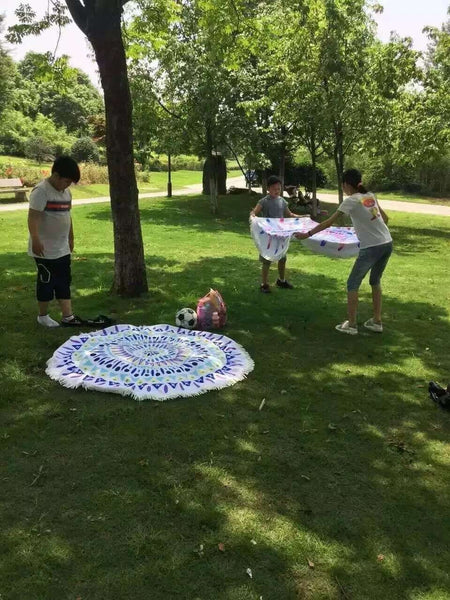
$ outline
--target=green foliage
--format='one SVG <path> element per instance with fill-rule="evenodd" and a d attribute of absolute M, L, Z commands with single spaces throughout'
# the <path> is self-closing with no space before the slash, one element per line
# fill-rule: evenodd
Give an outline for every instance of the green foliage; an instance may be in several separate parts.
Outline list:
<path fill-rule="evenodd" d="M 22 39 L 29 35 L 38 35 L 50 28 L 54 26 L 61 28 L 68 24 L 70 20 L 67 14 L 67 6 L 62 0 L 52 0 L 52 10 L 48 10 L 42 19 L 38 19 L 36 13 L 30 5 L 25 3 L 20 3 L 15 12 L 19 22 L 9 27 L 6 39 L 12 43 L 21 43 Z"/>
<path fill-rule="evenodd" d="M 106 166 L 100 165 L 90 162 L 80 164 L 81 178 L 81 183 L 86 184 L 109 183 L 108 170 Z"/>
<path fill-rule="evenodd" d="M 91 138 L 87 137 L 83 137 L 76 140 L 71 149 L 71 154 L 77 162 L 99 162 L 99 153 L 98 149 L 96 145 Z"/>
<path fill-rule="evenodd" d="M 68 131 L 77 134 L 87 134 L 90 130 L 90 122 L 103 112 L 103 103 L 100 95 L 83 72 L 69 66 L 68 57 L 63 55 L 57 64 L 50 53 L 44 54 L 29 52 L 18 65 L 18 75 L 16 79 L 17 92 L 14 93 L 16 106 L 29 116 L 34 116 L 38 111 L 52 119 L 57 126 L 64 126 Z M 31 95 L 34 102 L 26 102 Z"/>
<path fill-rule="evenodd" d="M 14 71 L 14 64 L 11 58 L 3 47 L 3 46 L 0 42 L 0 114 L 5 109 L 9 102 L 12 94 L 13 87 L 12 83 Z M 2 33 L 4 17 L 0 13 L 0 34 Z"/>
<path fill-rule="evenodd" d="M 25 142 L 24 152 L 26 157 L 31 158 L 35 160 L 40 164 L 45 161 L 51 160 L 54 152 L 55 148 L 48 139 L 42 136 L 37 135 L 32 137 L 27 138 Z"/>
<path fill-rule="evenodd" d="M 450 109 L 449 22 L 440 28 L 426 27 L 430 42 L 422 63 L 410 40 L 393 34 L 387 44 L 375 38 L 373 13 L 381 10 L 380 5 L 364 0 L 279 0 L 263 3 L 252 0 L 137 0 L 125 21 L 134 124 L 135 158 L 146 169 L 166 171 L 168 165 L 162 155 L 172 153 L 174 168 L 200 168 L 197 160 L 180 162 L 180 154 L 208 155 L 214 148 L 226 156 L 241 156 L 244 168 L 277 168 L 303 147 L 310 156 L 304 160 L 325 166 L 328 181 L 338 183 L 343 168 L 352 165 L 364 169 L 367 179 L 382 188 L 419 189 L 444 195 L 450 191 Z M 50 53 L 28 53 L 13 71 L 2 107 L 18 111 L 35 120 L 40 113 L 78 137 L 91 136 L 100 147 L 105 141 L 102 99 L 83 73 L 70 67 L 67 57 L 54 58 Z M 56 2 L 57 11 L 39 21 L 30 7 L 19 8 L 21 24 L 9 32 L 17 40 L 28 32 L 38 32 L 65 19 L 64 3 Z M 24 154 L 24 137 L 6 129 L 6 121 L 0 122 L 0 144 L 4 151 Z M 0 55 L 0 100 L 2 92 L 2 64 L 9 70 L 11 60 Z"/>
<path fill-rule="evenodd" d="M 21 112 L 14 110 L 6 109 L 0 119 L 0 145 L 4 154 L 8 154 L 20 156 L 25 156 L 26 143 L 28 139 L 38 137 L 43 139 L 48 146 L 50 154 L 55 154 L 57 148 L 64 152 L 68 151 L 76 139 L 67 133 L 64 128 L 57 128 L 53 122 L 48 118 L 40 114 L 34 119 L 24 116 Z"/>
<path fill-rule="evenodd" d="M 67 57 L 61 57 L 67 69 L 55 72 L 55 64 L 51 64 L 51 58 L 49 54 L 28 53 L 17 66 L 0 51 L 0 101 L 2 97 L 2 75 L 5 71 L 8 76 L 8 83 L 1 106 L 5 113 L 0 119 L 0 147 L 2 152 L 22 156 L 39 156 L 41 161 L 45 156 L 66 152 L 75 141 L 75 136 L 81 133 L 98 132 L 98 114 L 103 111 L 100 95 L 81 71 L 68 67 Z M 65 85 L 60 84 L 64 78 Z"/>
<path fill-rule="evenodd" d="M 201 171 L 203 167 L 204 160 L 203 160 L 191 155 L 176 155 L 171 157 L 171 169 L 175 171 L 178 170 L 184 170 Z M 158 155 L 147 160 L 146 167 L 149 171 L 168 171 L 168 159 L 167 155 Z"/>
<path fill-rule="evenodd" d="M 0 157 L 0 178 L 20 178 L 25 187 L 33 187 L 42 179 L 49 176 L 51 171 L 49 164 L 42 167 L 33 165 L 29 161 L 22 159 L 20 160 Z"/>

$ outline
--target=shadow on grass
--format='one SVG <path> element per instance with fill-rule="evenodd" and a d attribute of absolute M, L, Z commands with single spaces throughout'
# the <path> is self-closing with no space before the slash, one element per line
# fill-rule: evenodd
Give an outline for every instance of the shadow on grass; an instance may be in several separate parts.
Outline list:
<path fill-rule="evenodd" d="M 198 291 L 218 282 L 229 307 L 230 322 L 225 333 L 245 346 L 256 362 L 255 371 L 244 381 L 231 388 L 165 404 L 135 402 L 126 398 L 63 388 L 42 376 L 46 359 L 72 332 L 64 330 L 42 331 L 23 316 L 33 314 L 34 267 L 25 256 L 0 256 L 0 272 L 6 284 L 1 291 L 2 304 L 10 307 L 7 323 L 0 315 L 2 394 L 1 406 L 3 467 L 1 473 L 2 554 L 0 581 L 5 598 L 110 598 L 156 599 L 351 598 L 420 598 L 420 593 L 449 589 L 449 533 L 443 523 L 448 510 L 448 415 L 435 410 L 426 396 L 426 377 L 450 371 L 447 347 L 450 331 L 446 310 L 430 303 L 404 301 L 386 296 L 386 308 L 396 319 L 382 337 L 364 332 L 355 338 L 334 332 L 335 316 L 342 311 L 342 280 L 303 272 L 293 291 L 277 290 L 270 296 L 259 294 L 248 274 L 255 270 L 255 261 L 235 256 L 203 259 L 184 265 L 161 256 L 148 256 L 150 295 L 130 302 L 107 295 L 112 272 L 112 255 L 91 255 L 74 265 L 75 301 L 79 314 L 114 311 L 120 322 L 141 323 L 173 322 L 175 311 L 182 305 L 192 305 Z M 264 410 L 258 410 L 262 398 L 266 399 Z"/>
<path fill-rule="evenodd" d="M 450 235 L 448 229 L 436 227 L 432 229 L 419 229 L 412 227 L 400 227 L 393 225 L 390 228 L 395 244 L 395 250 L 397 254 L 404 255 L 412 255 L 421 252 L 437 252 L 442 253 L 447 251 L 450 240 Z"/>

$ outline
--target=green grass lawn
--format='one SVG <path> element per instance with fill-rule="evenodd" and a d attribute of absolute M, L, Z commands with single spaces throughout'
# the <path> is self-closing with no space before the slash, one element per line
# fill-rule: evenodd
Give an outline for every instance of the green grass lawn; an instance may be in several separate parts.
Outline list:
<path fill-rule="evenodd" d="M 393 200 L 407 202 L 420 203 L 427 204 L 450 205 L 450 197 L 440 197 L 424 196 L 416 194 L 408 194 L 396 191 L 383 191 L 381 192 L 377 192 L 377 197 L 381 200 Z M 317 191 L 317 193 L 320 199 L 320 194 L 330 194 L 337 195 L 337 189 L 333 188 L 324 188 Z"/>
<path fill-rule="evenodd" d="M 450 596 L 450 444 L 450 414 L 437 409 L 427 397 L 427 381 L 450 381 L 448 261 L 450 218 L 393 213 L 390 222 L 396 248 L 384 278 L 385 333 L 379 335 L 364 331 L 354 337 L 337 333 L 333 326 L 345 316 L 344 286 L 352 261 L 334 260 L 307 252 L 298 241 L 291 244 L 287 268 L 295 290 L 276 290 L 270 295 L 259 294 L 259 266 L 247 222 L 251 200 L 246 196 L 222 198 L 220 218 L 210 217 L 207 198 L 146 199 L 140 203 L 150 292 L 143 298 L 128 300 L 109 295 L 113 266 L 113 243 L 109 205 L 76 206 L 73 211 L 76 245 L 73 266 L 74 307 L 79 315 L 113 314 L 119 322 L 137 324 L 173 323 L 177 308 L 191 306 L 212 287 L 218 287 L 228 304 L 229 320 L 225 333 L 243 345 L 255 360 L 255 370 L 241 384 L 184 400 L 139 403 L 120 396 L 64 388 L 44 375 L 45 362 L 72 331 L 40 329 L 35 321 L 34 265 L 25 254 L 26 220 L 24 212 L 0 213 L 0 300 L 1 372 L 0 415 L 0 596 L 4 600 L 260 600 L 448 600 Z M 362 285 L 360 323 L 371 315 L 368 283 Z"/>
<path fill-rule="evenodd" d="M 74 199 L 81 199 L 95 197 L 109 196 L 109 186 L 106 184 L 95 184 L 87 185 L 78 184 L 70 187 Z M 178 190 L 190 185 L 199 184 L 202 182 L 202 171 L 195 171 L 181 170 L 172 172 L 172 187 L 173 191 Z M 138 182 L 138 188 L 140 193 L 158 192 L 166 192 L 168 175 L 166 172 L 151 172 L 149 182 Z M 241 171 L 232 170 L 227 173 L 229 178 L 241 176 Z"/>

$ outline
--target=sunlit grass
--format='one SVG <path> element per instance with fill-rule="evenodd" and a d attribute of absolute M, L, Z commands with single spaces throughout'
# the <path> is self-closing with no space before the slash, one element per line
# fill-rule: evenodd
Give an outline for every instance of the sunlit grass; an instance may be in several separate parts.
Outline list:
<path fill-rule="evenodd" d="M 138 299 L 120 299 L 109 294 L 113 270 L 113 239 L 109 205 L 74 207 L 75 247 L 73 266 L 74 307 L 80 315 L 113 314 L 119 321 L 138 324 L 173 323 L 176 309 L 194 304 L 212 286 L 218 286 L 228 304 L 229 320 L 225 333 L 242 344 L 255 360 L 255 369 L 244 382 L 220 391 L 167 403 L 140 403 L 118 396 L 63 388 L 43 374 L 46 361 L 71 332 L 41 330 L 35 322 L 34 265 L 26 255 L 26 220 L 24 212 L 0 213 L 0 305 L 0 455 L 0 595 L 9 600 L 110 599 L 169 600 L 173 598 L 234 600 L 287 599 L 448 600 L 450 587 L 450 534 L 445 520 L 449 510 L 450 418 L 427 398 L 427 380 L 448 381 L 450 370 L 448 343 L 450 333 L 448 275 L 450 219 L 396 213 L 391 218 L 395 249 L 384 279 L 385 332 L 380 336 L 361 330 L 359 337 L 339 336 L 333 326 L 345 316 L 345 281 L 352 263 L 310 254 L 296 241 L 290 245 L 287 274 L 296 287 L 293 291 L 276 290 L 268 298 L 258 292 L 260 266 L 248 229 L 249 197 L 221 197 L 219 217 L 210 217 L 207 198 L 193 197 L 147 199 L 140 202 L 150 293 Z M 360 323 L 370 315 L 370 293 L 366 282 L 361 290 Z"/>

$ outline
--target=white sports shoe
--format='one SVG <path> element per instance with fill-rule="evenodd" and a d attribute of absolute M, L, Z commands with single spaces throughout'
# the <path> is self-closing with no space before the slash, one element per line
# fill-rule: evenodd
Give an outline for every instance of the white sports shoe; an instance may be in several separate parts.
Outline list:
<path fill-rule="evenodd" d="M 59 327 L 59 323 L 51 318 L 48 314 L 43 316 L 39 315 L 37 318 L 37 322 L 41 325 L 47 327 L 53 328 L 54 327 Z"/>
<path fill-rule="evenodd" d="M 383 327 L 381 323 L 375 323 L 373 319 L 374 318 L 371 318 L 364 323 L 365 328 L 375 332 L 382 333 L 383 331 Z"/>
<path fill-rule="evenodd" d="M 357 335 L 358 331 L 357 327 L 354 327 L 350 326 L 349 321 L 347 320 L 342 323 L 337 325 L 336 325 L 335 329 L 341 333 L 345 333 L 351 335 Z"/>

